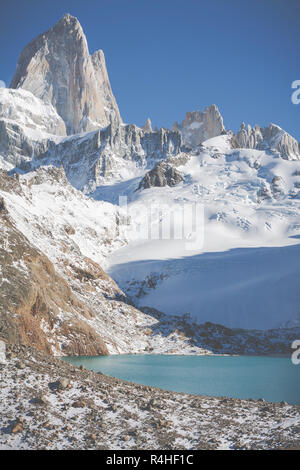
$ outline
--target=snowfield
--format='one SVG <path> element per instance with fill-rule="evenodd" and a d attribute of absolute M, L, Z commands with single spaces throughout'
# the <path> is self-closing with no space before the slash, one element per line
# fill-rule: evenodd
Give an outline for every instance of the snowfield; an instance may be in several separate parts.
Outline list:
<path fill-rule="evenodd" d="M 129 239 L 128 245 L 119 249 L 110 256 L 108 272 L 139 305 L 147 305 L 171 314 L 190 313 L 198 322 L 211 321 L 221 323 L 231 327 L 254 328 L 275 328 L 288 325 L 299 325 L 300 315 L 299 263 L 300 201 L 299 197 L 300 177 L 300 161 L 288 161 L 264 151 L 248 149 L 231 149 L 228 136 L 219 136 L 204 142 L 203 147 L 178 169 L 185 175 L 185 181 L 174 187 L 151 188 L 141 191 L 132 191 L 132 186 L 123 184 L 122 188 L 129 201 L 127 211 L 132 220 L 132 226 L 125 232 Z M 197 217 L 193 231 L 178 239 L 162 239 L 170 212 L 175 213 L 174 233 L 179 234 L 184 221 L 179 212 L 188 211 L 193 204 L 203 206 L 204 218 Z M 190 251 L 187 244 L 193 236 L 203 230 L 203 244 Z M 145 288 L 145 280 L 160 277 L 159 281 Z M 148 223 L 149 230 L 140 230 Z M 144 214 L 151 214 L 147 219 Z"/>

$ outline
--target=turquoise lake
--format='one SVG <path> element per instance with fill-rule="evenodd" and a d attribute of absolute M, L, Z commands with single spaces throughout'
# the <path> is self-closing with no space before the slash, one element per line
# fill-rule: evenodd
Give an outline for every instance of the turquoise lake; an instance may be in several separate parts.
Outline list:
<path fill-rule="evenodd" d="M 185 356 L 151 355 L 115 355 L 117 356 L 75 357 L 65 357 L 64 360 L 75 365 L 81 365 L 96 372 L 100 371 L 111 376 L 137 383 L 157 387 L 168 390 L 202 395 L 217 396 L 224 396 L 238 398 L 251 398 L 255 399 L 262 398 L 268 401 L 279 402 L 283 400 L 291 404 L 300 404 L 300 365 L 294 365 L 289 358 L 273 357 L 241 356 Z"/>

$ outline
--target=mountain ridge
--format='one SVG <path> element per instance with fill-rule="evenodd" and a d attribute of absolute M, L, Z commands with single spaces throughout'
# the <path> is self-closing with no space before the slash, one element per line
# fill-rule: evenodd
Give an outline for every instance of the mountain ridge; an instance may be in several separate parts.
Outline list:
<path fill-rule="evenodd" d="M 220 334 L 197 323 L 210 321 L 209 308 L 202 301 L 208 294 L 202 290 L 201 299 L 194 293 L 183 303 L 175 298 L 183 288 L 187 293 L 195 278 L 203 281 L 203 269 L 210 269 L 205 277 L 214 300 L 216 291 L 224 298 L 223 285 L 214 286 L 215 278 L 222 285 L 215 256 L 204 258 L 202 251 L 220 251 L 220 266 L 227 264 L 226 251 L 249 244 L 289 245 L 300 229 L 299 216 L 300 187 L 299 146 L 294 138 L 274 124 L 264 128 L 243 125 L 236 135 L 226 129 L 219 109 L 214 104 L 201 111 L 188 112 L 184 120 L 170 129 L 153 129 L 149 117 L 143 127 L 123 123 L 109 83 L 103 51 L 97 51 L 91 56 L 79 20 L 67 14 L 55 25 L 26 46 L 21 55 L 10 89 L 0 89 L 0 167 L 7 171 L 1 173 L 0 186 L 3 239 L 7 246 L 11 245 L 9 234 L 21 240 L 34 255 L 36 274 L 23 272 L 20 283 L 28 285 L 27 305 L 22 304 L 17 312 L 9 305 L 12 316 L 4 316 L 8 322 L 17 314 L 34 326 L 38 346 L 53 354 L 148 353 L 210 354 L 214 352 L 264 353 L 275 350 L 286 351 L 293 333 L 276 330 L 277 344 L 272 341 L 272 333 L 255 333 L 257 337 L 269 338 L 265 349 L 259 339 L 254 346 L 252 332 L 232 333 L 233 341 L 228 341 L 223 329 L 219 347 L 203 338 Z M 159 233 L 174 209 L 186 205 L 205 205 L 206 246 L 197 250 L 187 270 L 185 243 L 192 240 L 194 233 L 186 233 L 180 242 L 157 248 L 156 241 L 141 239 L 140 229 L 148 224 L 144 217 L 152 206 L 150 231 Z M 298 325 L 299 316 L 296 307 L 297 294 L 294 280 L 297 269 L 293 264 L 293 270 L 287 266 L 284 286 L 291 299 L 285 312 L 276 311 L 276 329 L 279 322 Z M 232 327 L 224 311 L 229 313 L 242 329 L 251 322 L 246 319 L 254 304 L 249 295 L 244 318 L 230 303 L 218 305 L 217 320 L 223 318 L 227 328 Z M 48 290 L 39 282 L 46 276 L 55 293 L 59 282 L 67 300 L 55 306 Z M 274 328 L 275 318 L 271 305 L 265 323 L 252 314 L 251 327 Z M 179 283 L 171 296 L 176 303 L 167 306 L 164 292 Z M 257 287 L 268 285 L 275 277 L 267 270 Z M 237 290 L 230 284 L 227 291 L 248 293 L 247 281 Z M 21 252 L 17 248 L 11 266 L 19 261 L 23 267 Z M 118 196 L 127 197 L 128 207 L 119 207 Z M 132 270 L 127 270 L 126 257 L 130 255 Z M 280 286 L 275 278 L 277 288 L 273 298 L 280 294 Z M 162 212 L 160 206 L 171 208 L 169 213 Z M 4 261 L 1 266 L 2 280 L 5 267 Z M 21 336 L 23 341 L 29 341 L 29 336 Z M 149 254 L 158 259 L 149 261 Z M 245 337 L 250 345 L 244 348 Z M 185 275 L 190 269 L 191 277 Z"/>

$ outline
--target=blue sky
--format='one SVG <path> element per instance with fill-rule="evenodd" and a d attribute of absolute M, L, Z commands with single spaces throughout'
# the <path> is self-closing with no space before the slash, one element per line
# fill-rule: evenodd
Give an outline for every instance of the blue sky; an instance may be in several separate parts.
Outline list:
<path fill-rule="evenodd" d="M 111 83 L 124 121 L 142 125 L 147 117 L 151 118 L 153 125 L 169 127 L 177 120 L 181 121 L 185 117 L 185 112 L 203 108 L 212 103 L 218 104 L 226 127 L 237 131 L 242 120 L 251 124 L 267 125 L 271 122 L 278 124 L 300 140 L 300 106 L 291 103 L 291 83 L 300 78 L 300 0 L 147 0 L 50 0 L 0 0 L 0 79 L 9 84 L 14 71 L 19 53 L 29 41 L 52 26 L 65 13 L 69 12 L 80 20 L 86 35 L 91 53 L 102 48 L 105 54 Z"/>

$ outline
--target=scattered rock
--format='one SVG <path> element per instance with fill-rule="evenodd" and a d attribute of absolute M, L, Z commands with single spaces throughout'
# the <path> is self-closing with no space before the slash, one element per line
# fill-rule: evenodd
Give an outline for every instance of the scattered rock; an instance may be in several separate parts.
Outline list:
<path fill-rule="evenodd" d="M 25 357 L 30 381 L 25 383 L 19 378 L 25 374 L 16 372 L 14 363 L 7 362 L 5 377 L 0 386 L 6 383 L 5 393 L 11 389 L 11 394 L 1 412 L 1 428 L 4 432 L 2 445 L 6 448 L 22 448 L 39 449 L 46 448 L 49 442 L 52 449 L 63 449 L 96 447 L 110 450 L 118 438 L 122 440 L 121 447 L 127 450 L 138 448 L 149 449 L 150 445 L 158 449 L 177 449 L 183 438 L 189 449 L 215 449 L 220 447 L 224 435 L 230 436 L 227 447 L 243 450 L 248 449 L 275 449 L 298 447 L 299 425 L 297 419 L 299 412 L 299 407 L 291 405 L 287 406 L 261 401 L 195 396 L 170 392 L 122 381 L 104 375 L 98 380 L 98 374 L 76 372 L 71 365 L 28 347 L 24 350 L 14 345 L 13 351 L 21 362 Z M 56 389 L 43 391 L 50 384 L 59 382 L 58 378 L 71 378 L 75 389 L 86 388 L 85 392 L 69 401 L 71 393 L 55 394 Z M 31 406 L 30 397 L 41 399 L 41 406 L 49 393 L 52 407 Z M 266 433 L 258 440 L 261 428 L 266 428 L 271 421 L 278 422 L 278 426 L 270 427 Z M 111 419 L 111 410 L 119 411 L 120 419 Z M 94 388 L 87 385 L 87 380 L 98 383 Z M 17 404 L 18 414 L 16 416 L 16 396 L 22 392 Z M 5 439 L 5 432 L 12 435 Z M 91 405 L 91 400 L 95 400 L 93 409 Z"/>
<path fill-rule="evenodd" d="M 41 395 L 38 396 L 32 399 L 32 403 L 34 403 L 36 405 L 47 405 L 48 403 L 46 396 L 41 394 Z"/>
<path fill-rule="evenodd" d="M 63 389 L 70 388 L 68 387 L 72 384 L 70 384 L 70 379 L 66 378 L 67 377 L 63 377 L 58 380 L 58 384 L 59 388 Z"/>
<path fill-rule="evenodd" d="M 15 422 L 12 426 L 11 432 L 14 434 L 21 432 L 23 432 L 23 419 L 22 417 L 18 417 Z"/>
<path fill-rule="evenodd" d="M 75 230 L 72 226 L 68 225 L 67 224 L 64 228 L 65 232 L 69 235 L 73 235 L 75 234 Z"/>
<path fill-rule="evenodd" d="M 83 399 L 79 399 L 77 400 L 74 402 L 73 402 L 72 406 L 76 408 L 83 408 L 87 406 L 87 404 Z"/>
<path fill-rule="evenodd" d="M 23 369 L 27 366 L 22 362 L 20 361 L 16 363 L 16 368 L 21 369 Z"/>

